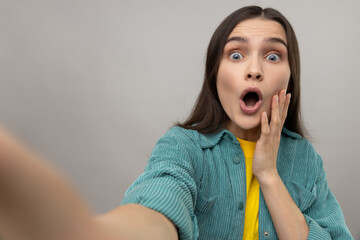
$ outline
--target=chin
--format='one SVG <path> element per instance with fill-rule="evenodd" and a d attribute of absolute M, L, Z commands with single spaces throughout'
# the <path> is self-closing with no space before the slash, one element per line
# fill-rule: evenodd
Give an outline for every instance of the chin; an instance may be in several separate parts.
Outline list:
<path fill-rule="evenodd" d="M 247 122 L 249 121 L 243 121 L 236 123 L 237 127 L 241 129 L 246 131 L 247 130 L 252 130 L 260 128 L 261 126 L 260 120 L 255 121 Z"/>
<path fill-rule="evenodd" d="M 261 121 L 260 116 L 257 116 L 257 113 L 256 115 L 243 117 L 239 117 L 238 119 L 231 120 L 229 123 L 227 127 L 233 134 L 238 135 L 237 133 L 242 132 L 258 130 L 261 128 Z"/>
<path fill-rule="evenodd" d="M 236 125 L 237 125 L 245 130 L 249 130 L 257 127 L 261 125 L 261 115 L 262 111 L 258 111 L 258 112 L 252 115 L 242 115 L 238 117 L 235 120 Z"/>

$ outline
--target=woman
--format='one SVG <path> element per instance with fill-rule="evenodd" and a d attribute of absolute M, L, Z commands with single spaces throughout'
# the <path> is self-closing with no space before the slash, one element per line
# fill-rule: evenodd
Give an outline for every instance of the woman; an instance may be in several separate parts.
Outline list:
<path fill-rule="evenodd" d="M 181 239 L 239 239 L 242 235 L 243 239 L 328 239 L 351 239 L 338 203 L 327 186 L 321 159 L 308 141 L 303 137 L 304 131 L 300 117 L 300 66 L 298 46 L 294 31 L 288 21 L 276 10 L 252 6 L 237 10 L 225 19 L 215 31 L 208 48 L 204 83 L 200 95 L 192 113 L 187 121 L 170 130 L 156 145 L 144 174 L 137 179 L 127 192 L 122 204 L 134 203 L 142 205 L 162 213 L 174 223 L 177 228 Z"/>
<path fill-rule="evenodd" d="M 103 215 L 94 217 L 80 198 L 76 196 L 62 179 L 4 133 L 0 134 L 0 174 L 1 178 L 0 195 L 8 197 L 0 199 L 0 230 L 10 239 L 210 239 L 352 239 L 346 224 L 340 207 L 327 185 L 321 158 L 305 138 L 300 116 L 300 74 L 299 55 L 296 37 L 288 21 L 277 10 L 252 6 L 240 9 L 228 16 L 216 30 L 209 44 L 204 84 L 194 110 L 186 122 L 170 129 L 158 142 L 152 153 L 145 171 L 133 184 L 126 193 L 121 206 Z"/>

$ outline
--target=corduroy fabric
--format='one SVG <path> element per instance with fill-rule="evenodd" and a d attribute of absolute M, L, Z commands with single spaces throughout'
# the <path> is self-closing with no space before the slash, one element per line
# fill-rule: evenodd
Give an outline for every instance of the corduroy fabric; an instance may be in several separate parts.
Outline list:
<path fill-rule="evenodd" d="M 144 172 L 128 189 L 121 204 L 136 203 L 160 212 L 172 221 L 177 226 L 180 240 L 200 239 L 213 240 L 230 239 L 241 239 L 243 234 L 244 219 L 246 199 L 246 176 L 244 155 L 237 139 L 232 133 L 225 129 L 213 134 L 201 134 L 194 130 L 188 130 L 178 127 L 173 127 L 158 141 L 151 155 Z M 353 239 L 345 223 L 344 216 L 338 203 L 328 187 L 322 161 L 310 142 L 295 133 L 283 128 L 277 162 L 277 168 L 281 178 L 293 199 L 305 217 L 310 229 L 308 239 Z M 278 238 L 263 196 L 260 190 L 259 209 L 259 239 L 268 240 Z"/>

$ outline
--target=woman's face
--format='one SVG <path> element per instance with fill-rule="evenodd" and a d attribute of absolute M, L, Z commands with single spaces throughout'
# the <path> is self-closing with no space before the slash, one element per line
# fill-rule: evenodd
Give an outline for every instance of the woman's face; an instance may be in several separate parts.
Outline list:
<path fill-rule="evenodd" d="M 232 31 L 228 37 L 218 71 L 217 80 L 217 89 L 219 98 L 222 106 L 230 120 L 225 127 L 237 137 L 255 142 L 259 138 L 261 129 L 260 122 L 262 112 L 266 111 L 269 117 L 271 112 L 271 102 L 272 98 L 275 94 L 279 94 L 281 90 L 287 88 L 290 76 L 290 69 L 287 56 L 287 40 L 285 32 L 283 28 L 278 22 L 271 20 L 258 18 L 241 21 Z"/>

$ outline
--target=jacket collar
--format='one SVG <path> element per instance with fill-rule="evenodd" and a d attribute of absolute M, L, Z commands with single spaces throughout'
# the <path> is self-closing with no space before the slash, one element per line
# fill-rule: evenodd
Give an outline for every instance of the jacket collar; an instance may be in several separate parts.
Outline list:
<path fill-rule="evenodd" d="M 200 144 L 202 148 L 211 148 L 218 144 L 222 139 L 225 140 L 230 141 L 236 144 L 239 144 L 236 137 L 228 130 L 223 128 L 221 128 L 221 129 L 214 133 L 208 134 L 200 134 Z M 295 139 L 300 139 L 303 137 L 302 136 L 283 127 L 282 131 L 282 135 L 285 136 Z"/>

